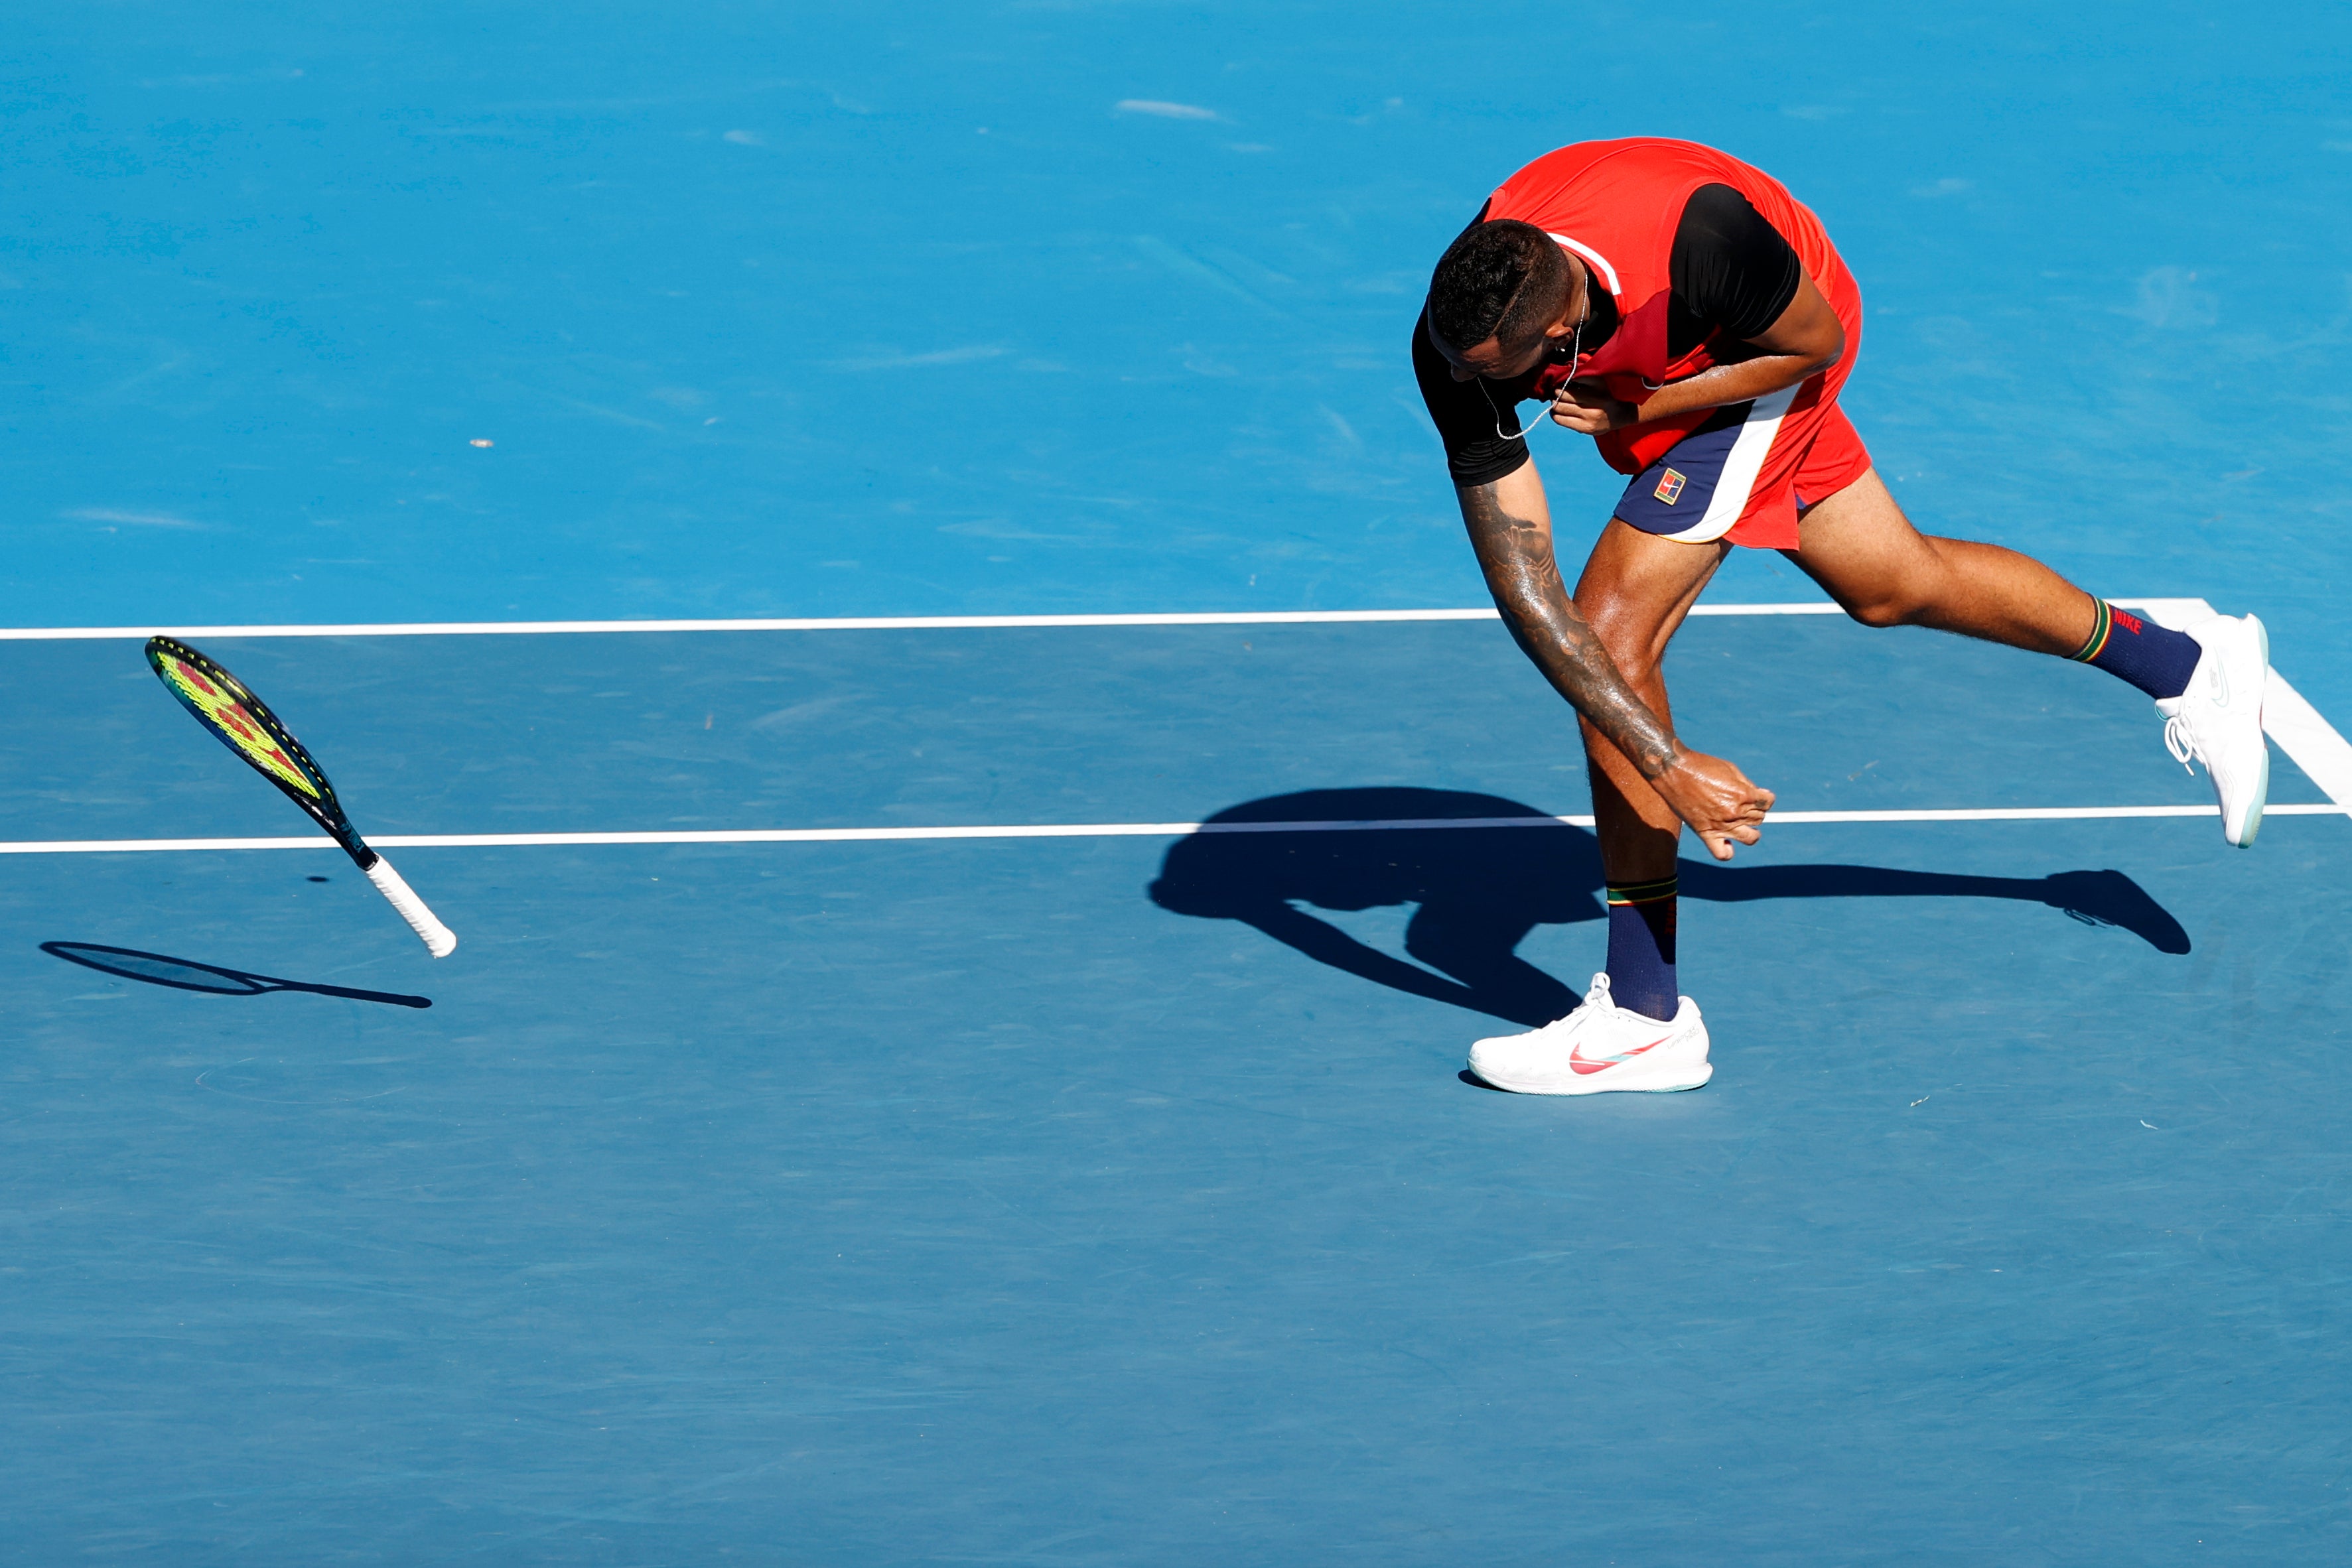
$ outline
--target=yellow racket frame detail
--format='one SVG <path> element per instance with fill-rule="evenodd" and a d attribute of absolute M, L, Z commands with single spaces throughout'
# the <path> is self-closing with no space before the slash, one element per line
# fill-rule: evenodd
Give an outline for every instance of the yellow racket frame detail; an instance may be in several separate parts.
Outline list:
<path fill-rule="evenodd" d="M 319 789 L 245 708 L 243 690 L 214 679 L 174 655 L 163 652 L 157 658 L 166 679 L 254 764 L 288 787 L 316 801 L 323 799 Z"/>

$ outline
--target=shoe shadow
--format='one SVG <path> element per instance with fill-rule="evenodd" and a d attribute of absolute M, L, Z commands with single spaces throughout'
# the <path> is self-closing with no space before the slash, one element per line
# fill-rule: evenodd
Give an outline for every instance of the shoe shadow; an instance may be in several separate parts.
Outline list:
<path fill-rule="evenodd" d="M 1580 998 L 1568 985 L 1517 956 L 1516 948 L 1538 926 L 1605 918 L 1597 839 L 1522 803 L 1481 794 L 1406 787 L 1307 791 L 1249 801 L 1220 812 L 1171 848 L 1148 894 L 1160 907 L 1190 916 L 1237 920 L 1318 962 L 1389 988 L 1532 1027 L 1565 1015 Z M 2164 954 L 2187 954 L 2191 943 L 2179 922 L 2130 878 L 2116 871 L 2069 871 L 2037 878 L 1971 876 L 1832 864 L 1738 868 L 1685 860 L 1678 866 L 1683 896 L 1713 902 L 1833 897 L 1987 897 L 2044 904 L 2084 924 L 2126 929 Z M 1404 936 L 1405 959 L 1372 948 L 1300 906 L 1348 912 L 1413 904 Z"/>
<path fill-rule="evenodd" d="M 293 991 L 416 1009 L 429 1009 L 433 1004 L 427 998 L 289 980 L 137 950 L 84 943 L 52 941 L 39 944 L 41 950 L 72 964 L 145 984 L 208 994 L 250 996 L 274 991 Z"/>

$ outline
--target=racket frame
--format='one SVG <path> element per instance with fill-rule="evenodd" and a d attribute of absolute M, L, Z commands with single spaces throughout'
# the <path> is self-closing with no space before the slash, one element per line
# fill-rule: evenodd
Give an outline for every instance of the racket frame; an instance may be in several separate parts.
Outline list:
<path fill-rule="evenodd" d="M 378 851 L 372 849 L 351 824 L 328 778 L 302 745 L 261 699 L 216 661 L 176 638 L 157 634 L 143 645 L 146 658 L 163 684 L 208 733 L 289 799 L 332 838 L 437 958 L 454 950 L 457 941 Z M 230 696 L 247 718 L 270 740 L 281 757 L 316 792 L 309 795 L 249 753 L 215 716 L 192 698 L 165 665 L 166 658 L 182 664 Z"/>
<path fill-rule="evenodd" d="M 186 643 L 158 634 L 148 639 L 143 651 L 151 665 L 172 695 L 215 739 L 268 781 L 322 828 L 364 873 L 380 858 L 351 824 L 328 778 L 305 748 L 267 705 L 223 665 Z M 249 754 L 215 717 L 188 695 L 163 665 L 166 656 L 184 664 L 226 692 L 316 790 L 316 797 L 307 796 Z"/>

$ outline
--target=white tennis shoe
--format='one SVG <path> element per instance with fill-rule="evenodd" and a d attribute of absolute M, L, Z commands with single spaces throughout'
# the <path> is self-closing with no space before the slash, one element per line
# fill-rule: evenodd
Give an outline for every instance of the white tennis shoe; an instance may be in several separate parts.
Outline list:
<path fill-rule="evenodd" d="M 2253 844 L 2264 811 L 2269 778 L 2269 756 L 2263 731 L 2263 698 L 2268 666 L 2266 630 L 2256 616 L 2216 617 L 2185 629 L 2204 649 L 2187 690 L 2176 698 L 2157 700 L 2155 707 L 2165 719 L 2165 742 L 2171 754 L 2193 773 L 2192 761 L 2204 762 L 2218 798 L 2226 841 L 2241 849 Z"/>
<path fill-rule="evenodd" d="M 1612 1004 L 1608 975 L 1596 974 L 1582 1004 L 1566 1017 L 1528 1033 L 1480 1040 L 1473 1046 L 1467 1063 L 1473 1074 L 1496 1088 L 1519 1093 L 1573 1095 L 1619 1091 L 1662 1092 L 1694 1089 L 1710 1081 L 1709 1038 L 1696 1004 L 1682 996 L 1675 1019 L 1663 1022 Z"/>

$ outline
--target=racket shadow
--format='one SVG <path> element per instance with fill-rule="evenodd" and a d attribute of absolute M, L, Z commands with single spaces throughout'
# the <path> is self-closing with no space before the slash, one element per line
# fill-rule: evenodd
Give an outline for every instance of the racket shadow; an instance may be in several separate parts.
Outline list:
<path fill-rule="evenodd" d="M 39 945 L 41 950 L 77 966 L 146 984 L 207 994 L 249 996 L 276 991 L 291 991 L 425 1009 L 434 1005 L 428 998 L 290 980 L 138 950 L 86 943 L 50 941 Z"/>
<path fill-rule="evenodd" d="M 1386 987 L 1530 1027 L 1564 1016 L 1580 998 L 1566 983 L 1520 958 L 1515 949 L 1539 925 L 1604 920 L 1603 881 L 1596 838 L 1517 800 L 1466 792 L 1398 787 L 1318 790 L 1253 800 L 1220 812 L 1171 848 L 1148 896 L 1172 914 L 1238 921 L 1320 963 Z M 1683 898 L 1717 903 L 1832 898 L 1983 897 L 2043 905 L 2084 925 L 2120 929 L 2168 956 L 2189 953 L 2191 940 L 2177 920 L 2133 880 L 2117 871 L 2070 870 L 2035 878 L 1962 875 L 1836 863 L 1742 867 L 1684 860 L 1678 867 Z M 1369 946 L 1307 910 L 1360 911 L 1381 906 L 1413 906 L 1399 956 Z M 1526 819 L 1528 827 L 1423 829 L 1382 826 L 1348 831 L 1248 831 L 1247 823 L 1407 821 Z"/>

